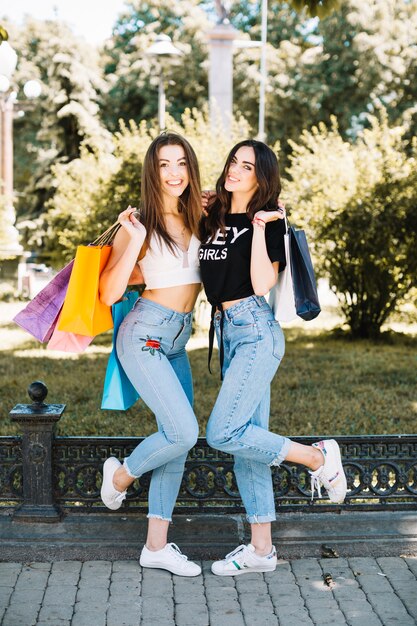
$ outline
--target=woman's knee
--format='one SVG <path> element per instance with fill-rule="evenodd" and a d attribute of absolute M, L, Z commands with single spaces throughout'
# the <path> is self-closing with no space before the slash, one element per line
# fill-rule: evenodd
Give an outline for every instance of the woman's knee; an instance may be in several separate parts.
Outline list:
<path fill-rule="evenodd" d="M 184 452 L 188 452 L 192 448 L 194 447 L 197 442 L 198 436 L 198 426 L 197 422 L 184 425 L 178 437 L 177 444 Z"/>
<path fill-rule="evenodd" d="M 206 435 L 206 439 L 209 446 L 215 449 L 223 450 L 225 451 L 230 440 L 230 438 L 225 434 L 224 423 L 222 427 L 213 420 L 210 420 L 207 426 Z"/>

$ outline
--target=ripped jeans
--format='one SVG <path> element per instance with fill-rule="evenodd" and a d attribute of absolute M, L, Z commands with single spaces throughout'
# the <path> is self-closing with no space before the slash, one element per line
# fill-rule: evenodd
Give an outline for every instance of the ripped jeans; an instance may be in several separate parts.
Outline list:
<path fill-rule="evenodd" d="M 154 412 L 159 430 L 143 440 L 123 462 L 128 475 L 137 478 L 146 472 L 153 471 L 149 492 L 149 517 L 170 520 L 182 480 L 187 453 L 196 444 L 198 433 L 198 424 L 192 407 L 193 391 L 191 371 L 185 346 L 191 334 L 192 313 L 180 313 L 140 297 L 119 328 L 116 345 L 117 353 L 124 370 L 145 403 Z"/>
<path fill-rule="evenodd" d="M 207 426 L 207 441 L 211 447 L 234 455 L 234 471 L 239 490 L 246 510 L 248 523 L 270 522 L 276 519 L 272 479 L 270 466 L 280 464 L 287 456 L 291 443 L 290 439 L 268 431 L 270 403 L 270 384 L 284 355 L 285 345 L 283 333 L 264 297 L 250 296 L 227 309 L 222 313 L 216 313 L 214 320 L 218 343 L 220 339 L 220 324 L 223 323 L 223 343 L 224 349 L 223 382 Z"/>

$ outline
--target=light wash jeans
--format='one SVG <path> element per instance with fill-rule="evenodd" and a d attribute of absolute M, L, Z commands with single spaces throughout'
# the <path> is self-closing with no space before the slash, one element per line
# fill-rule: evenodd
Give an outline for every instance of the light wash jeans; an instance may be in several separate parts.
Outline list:
<path fill-rule="evenodd" d="M 159 430 L 142 441 L 124 461 L 124 466 L 129 476 L 136 477 L 153 470 L 149 493 L 149 517 L 170 520 L 182 479 L 187 452 L 195 445 L 198 434 L 198 424 L 192 407 L 193 391 L 191 371 L 185 347 L 191 333 L 192 313 L 182 314 L 140 297 L 119 328 L 116 345 L 117 353 L 123 368 L 143 400 L 155 415 Z"/>
<path fill-rule="evenodd" d="M 223 343 L 224 347 L 223 382 L 207 426 L 207 441 L 211 447 L 234 455 L 234 470 L 239 490 L 246 510 L 248 523 L 270 522 L 276 519 L 272 480 L 270 466 L 280 464 L 287 456 L 291 442 L 288 438 L 268 431 L 270 403 L 270 385 L 285 351 L 284 335 L 264 297 L 251 296 L 223 311 L 223 316 L 217 311 L 214 320 L 218 343 L 220 339 L 220 324 L 223 323 Z"/>

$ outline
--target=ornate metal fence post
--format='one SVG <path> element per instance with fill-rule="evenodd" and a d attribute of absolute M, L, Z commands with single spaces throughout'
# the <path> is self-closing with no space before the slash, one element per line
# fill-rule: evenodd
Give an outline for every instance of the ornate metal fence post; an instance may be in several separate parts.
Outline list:
<path fill-rule="evenodd" d="M 60 418 L 65 409 L 65 404 L 44 404 L 48 391 L 46 385 L 39 381 L 35 381 L 28 387 L 28 393 L 33 402 L 32 404 L 18 404 L 11 410 L 10 415 L 12 420 L 22 425 L 23 430 L 22 443 L 23 471 L 23 490 L 24 502 L 14 511 L 14 519 L 30 522 L 54 522 L 59 521 L 61 514 L 59 508 L 54 504 L 53 491 L 52 462 L 52 446 L 55 424 Z"/>

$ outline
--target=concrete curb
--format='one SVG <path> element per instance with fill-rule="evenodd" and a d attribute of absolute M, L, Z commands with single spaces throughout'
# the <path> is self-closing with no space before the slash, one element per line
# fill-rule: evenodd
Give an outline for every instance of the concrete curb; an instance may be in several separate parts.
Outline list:
<path fill-rule="evenodd" d="M 0 534 L 1 548 L 0 561 L 14 561 L 93 560 L 136 559 L 145 540 L 147 520 L 144 515 L 123 514 L 81 514 L 69 513 L 58 523 L 30 523 L 13 520 L 11 515 L 0 515 Z M 332 548 L 342 557 L 359 556 L 417 556 L 417 512 L 343 512 L 337 514 L 331 513 L 304 514 L 298 513 L 285 513 L 273 525 L 273 538 L 280 558 L 288 559 L 323 556 L 323 544 Z M 250 530 L 242 515 L 200 515 L 192 516 L 176 515 L 171 526 L 169 539 L 179 544 L 182 550 L 193 558 L 206 559 L 220 558 L 238 545 L 249 541 Z"/>

